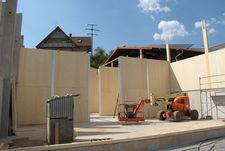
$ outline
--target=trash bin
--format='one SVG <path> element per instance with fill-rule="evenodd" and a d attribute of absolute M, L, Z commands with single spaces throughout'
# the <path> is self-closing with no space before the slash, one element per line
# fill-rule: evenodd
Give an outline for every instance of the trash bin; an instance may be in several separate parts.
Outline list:
<path fill-rule="evenodd" d="M 60 96 L 62 97 L 56 96 L 54 96 L 48 99 L 47 104 L 47 138 L 48 144 L 56 144 L 69 143 L 73 142 L 73 119 L 74 101 L 74 97 L 78 96 L 80 95 L 67 95 L 65 96 Z"/>

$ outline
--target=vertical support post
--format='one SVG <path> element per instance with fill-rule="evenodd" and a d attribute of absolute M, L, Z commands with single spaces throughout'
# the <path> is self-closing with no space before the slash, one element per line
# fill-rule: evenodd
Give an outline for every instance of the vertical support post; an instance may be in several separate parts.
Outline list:
<path fill-rule="evenodd" d="M 141 59 L 143 59 L 143 53 L 142 49 L 139 50 L 140 58 Z"/>
<path fill-rule="evenodd" d="M 21 36 L 22 20 L 22 14 L 20 13 L 21 14 L 16 14 L 15 23 L 15 43 L 13 47 L 13 56 L 12 63 L 13 61 L 12 66 L 12 70 L 11 68 L 12 75 L 15 79 L 17 78 L 18 70 L 19 58 L 19 54 L 21 46 Z"/>
<path fill-rule="evenodd" d="M 213 108 L 211 96 L 213 96 L 211 94 L 211 90 L 210 92 L 210 102 L 211 114 L 212 118 L 213 116 Z"/>
<path fill-rule="evenodd" d="M 101 92 L 102 87 L 101 86 L 101 66 L 98 70 L 98 85 L 99 93 L 98 91 L 99 95 L 99 99 L 98 97 L 99 101 L 99 113 L 101 116 L 102 112 L 102 108 L 101 110 L 102 105 L 102 101 Z"/>
<path fill-rule="evenodd" d="M 206 105 L 207 117 L 208 115 L 208 110 L 209 112 L 208 107 L 208 93 L 206 89 L 205 88 L 206 101 Z"/>
<path fill-rule="evenodd" d="M 88 81 L 87 86 L 88 90 L 87 94 L 88 98 L 87 109 L 88 111 L 87 118 L 90 123 L 90 80 L 91 82 L 90 77 L 90 69 L 91 71 L 90 66 L 90 57 L 91 57 L 88 53 L 87 59 L 88 57 L 87 71 L 88 69 L 87 74 L 88 72 L 87 81 Z M 74 112 L 74 109 L 73 110 Z"/>
<path fill-rule="evenodd" d="M 0 138 L 4 138 L 8 136 L 9 127 L 9 123 L 10 119 L 9 120 L 10 113 L 9 115 L 10 109 L 10 99 L 11 73 L 13 55 L 13 51 L 15 31 L 15 18 L 16 14 L 17 0 L 6 0 L 5 5 L 4 12 L 0 12 L 4 14 L 4 16 L 1 21 L 1 36 L 0 61 L 0 73 L 3 79 L 3 93 L 2 100 L 0 100 L 0 104 L 2 104 L 0 111 L 1 112 L 0 123 Z"/>
<path fill-rule="evenodd" d="M 151 96 L 150 92 L 149 81 L 149 65 L 147 60 L 146 62 L 146 76 L 147 80 L 146 78 L 147 82 L 146 81 L 147 85 L 147 92 L 148 94 L 147 95 L 149 100 Z"/>
<path fill-rule="evenodd" d="M 119 98 L 119 104 L 123 104 L 124 103 L 123 96 L 123 82 L 122 84 L 123 80 L 122 82 L 123 77 L 122 79 L 123 75 L 122 73 L 123 69 L 122 70 L 123 66 L 123 58 L 121 57 L 119 57 L 118 64 L 118 75 L 119 89 L 119 95 L 120 93 Z"/>
<path fill-rule="evenodd" d="M 169 45 L 169 38 L 167 36 L 165 39 L 166 47 L 166 51 L 167 61 L 170 62 L 171 62 L 170 50 Z"/>
<path fill-rule="evenodd" d="M 51 55 L 51 96 L 54 96 L 55 94 L 54 89 L 55 91 L 55 65 L 56 55 L 56 51 L 54 50 L 52 50 Z"/>
<path fill-rule="evenodd" d="M 218 114 L 218 108 L 217 103 L 216 105 L 215 103 L 216 109 L 217 121 L 219 119 Z M 215 96 L 217 96 L 217 93 L 215 91 Z"/>
<path fill-rule="evenodd" d="M 22 19 L 22 14 L 16 14 L 15 18 L 14 35 L 14 43 L 13 48 L 12 65 L 11 69 L 12 85 L 12 104 L 12 129 L 14 133 L 17 127 L 17 117 L 16 100 L 16 96 L 15 98 L 16 92 L 16 85 L 18 72 L 19 60 L 21 44 L 21 37 Z"/>
<path fill-rule="evenodd" d="M 208 89 L 211 89 L 211 79 L 210 75 L 211 75 L 210 69 L 209 56 L 208 54 L 209 52 L 208 36 L 206 22 L 205 20 L 202 20 L 202 24 L 203 40 L 204 44 L 205 56 L 206 69 L 207 75 L 208 79 L 207 77 L 208 85 Z"/>
<path fill-rule="evenodd" d="M 148 100 L 149 98 L 152 102 L 153 101 L 151 97 L 152 97 L 152 92 L 150 95 L 150 86 L 149 81 L 150 83 L 149 79 L 149 75 L 150 77 L 149 72 L 149 64 L 147 60 L 146 61 L 146 76 L 147 80 L 146 78 L 147 90 L 147 94 Z M 145 109 L 147 110 L 147 116 L 146 113 L 145 111 L 144 114 L 145 114 L 144 117 L 146 116 L 147 117 L 150 117 L 150 113 L 149 109 Z M 147 108 L 149 106 L 145 106 L 143 109 Z"/>

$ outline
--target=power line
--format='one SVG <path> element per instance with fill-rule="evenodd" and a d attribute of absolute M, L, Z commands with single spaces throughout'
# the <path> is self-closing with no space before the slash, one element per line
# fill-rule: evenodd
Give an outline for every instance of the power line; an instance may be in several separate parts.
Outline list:
<path fill-rule="evenodd" d="M 97 36 L 99 35 L 95 33 L 101 30 L 97 29 L 98 25 L 96 24 L 87 24 L 88 28 L 86 28 L 84 29 L 90 32 L 86 34 L 89 35 L 91 35 L 92 48 L 91 49 L 91 55 L 93 55 L 93 39 L 94 41 L 93 37 L 95 36 Z"/>

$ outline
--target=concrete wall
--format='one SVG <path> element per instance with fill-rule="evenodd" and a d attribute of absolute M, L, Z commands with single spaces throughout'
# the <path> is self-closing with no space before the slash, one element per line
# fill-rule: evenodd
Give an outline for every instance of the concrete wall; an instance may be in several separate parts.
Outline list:
<path fill-rule="evenodd" d="M 118 68 L 108 67 L 101 67 L 99 70 L 99 97 L 99 111 L 100 115 L 113 115 L 114 113 L 115 108 L 118 95 Z"/>
<path fill-rule="evenodd" d="M 0 102 L 1 106 L 0 110 L 1 114 L 0 121 L 0 138 L 4 138 L 8 136 L 8 131 L 12 131 L 11 130 L 12 125 L 8 123 L 10 123 L 10 118 L 11 118 L 14 119 L 13 115 L 10 117 L 10 100 L 13 96 L 12 97 L 13 92 L 11 91 L 11 87 L 14 83 L 12 82 L 15 81 L 12 76 L 16 76 L 16 66 L 12 65 L 17 64 L 18 52 L 20 48 L 19 42 L 21 37 L 20 34 L 21 30 L 22 14 L 18 15 L 16 12 L 17 4 L 17 0 L 8 0 L 4 2 L 1 1 L 0 6 L 0 39 L 0 74 L 3 79 L 3 89 L 2 96 Z M 13 100 L 11 104 L 14 104 Z"/>
<path fill-rule="evenodd" d="M 17 121 L 19 125 L 24 124 L 41 124 L 46 123 L 46 100 L 50 97 L 51 77 L 51 50 L 44 50 L 30 49 L 22 48 L 20 52 L 19 70 L 18 79 L 16 87 Z M 89 55 L 85 53 L 73 52 L 59 52 L 59 50 L 56 54 L 55 86 L 55 95 L 77 94 L 81 95 L 75 99 L 75 104 L 74 117 L 76 122 L 81 122 L 89 120 L 88 99 L 88 93 L 89 59 Z"/>
<path fill-rule="evenodd" d="M 153 95 L 157 97 L 161 97 L 168 96 L 170 93 L 170 84 L 169 67 L 169 63 L 165 61 L 147 59 L 129 58 L 127 57 L 120 57 L 119 60 L 119 83 L 120 103 L 133 102 L 137 102 L 142 99 L 150 98 L 150 94 L 153 93 Z M 155 117 L 158 110 L 163 109 L 164 109 L 164 105 L 158 107 L 150 106 L 150 104 L 148 104 L 145 108 L 145 116 L 148 117 Z"/>
<path fill-rule="evenodd" d="M 99 111 L 99 87 L 98 83 L 99 85 L 98 78 L 98 70 L 94 68 L 91 68 L 90 71 L 90 112 L 93 113 L 98 113 Z"/>
<path fill-rule="evenodd" d="M 183 60 L 177 62 L 171 63 L 171 68 L 170 72 L 171 80 L 171 91 L 174 92 L 184 90 L 182 91 L 191 90 L 197 90 L 200 88 L 199 85 L 199 77 L 207 76 L 207 71 L 205 59 L 205 55 L 202 55 Z M 225 67 L 224 69 L 225 63 L 225 49 L 222 49 L 217 51 L 211 52 L 209 54 L 209 71 L 211 75 L 225 74 Z M 209 80 L 209 79 L 202 80 L 202 82 L 206 83 L 212 81 L 210 82 L 214 82 L 224 80 L 225 82 L 225 76 L 223 77 L 214 77 Z M 216 83 L 218 84 L 213 84 L 212 83 L 211 88 L 214 88 L 225 87 L 225 83 Z M 206 85 L 201 88 L 209 88 L 209 87 L 210 86 Z"/>

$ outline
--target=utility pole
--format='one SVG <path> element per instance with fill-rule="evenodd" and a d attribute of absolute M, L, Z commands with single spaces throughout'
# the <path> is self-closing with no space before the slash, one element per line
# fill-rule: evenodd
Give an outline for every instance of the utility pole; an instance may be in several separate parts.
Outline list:
<path fill-rule="evenodd" d="M 91 49 L 91 54 L 92 56 L 94 52 L 93 51 L 93 39 L 94 41 L 93 37 L 96 36 L 97 36 L 99 35 L 94 32 L 101 31 L 97 29 L 98 25 L 94 24 L 87 24 L 88 28 L 84 29 L 89 31 L 89 33 L 87 33 L 87 35 L 91 35 L 92 48 Z"/>

